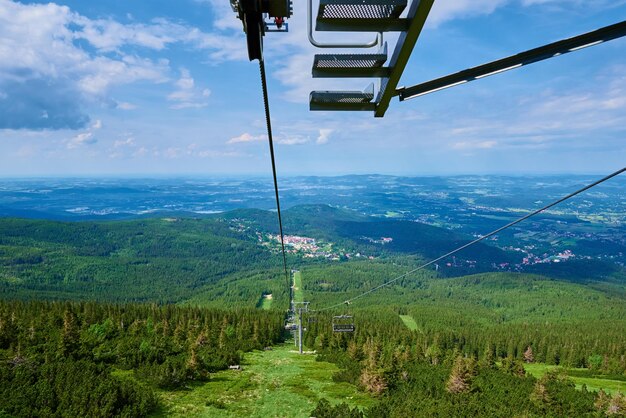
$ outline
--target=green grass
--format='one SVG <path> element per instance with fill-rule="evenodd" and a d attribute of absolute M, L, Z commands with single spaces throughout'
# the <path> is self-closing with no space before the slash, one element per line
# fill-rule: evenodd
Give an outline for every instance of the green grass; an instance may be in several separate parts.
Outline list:
<path fill-rule="evenodd" d="M 263 294 L 259 302 L 259 307 L 262 309 L 267 310 L 271 309 L 272 303 L 273 301 L 272 294 Z"/>
<path fill-rule="evenodd" d="M 348 403 L 351 407 L 357 406 L 363 408 L 372 406 L 375 401 L 348 383 L 337 383 L 332 381 L 332 375 L 338 370 L 337 366 L 331 363 L 315 361 L 315 355 L 300 355 L 294 351 L 294 344 L 287 343 L 276 347 L 271 351 L 257 351 L 246 354 L 242 371 L 224 371 L 213 374 L 209 382 L 190 385 L 187 390 L 175 391 L 159 391 L 162 408 L 155 416 L 196 417 L 308 417 L 320 398 L 324 397 L 334 404 L 344 402 Z"/>
<path fill-rule="evenodd" d="M 617 392 L 626 393 L 626 381 L 615 380 L 606 378 L 599 375 L 595 375 L 592 370 L 581 368 L 573 368 L 569 369 L 564 369 L 568 375 L 574 382 L 579 390 L 584 383 L 589 391 L 598 391 L 602 389 L 606 392 L 612 394 Z M 551 370 L 558 368 L 558 366 L 550 365 L 539 363 L 535 363 L 531 364 L 525 364 L 524 367 L 529 374 L 537 378 L 541 378 L 546 373 Z M 588 376 L 579 376 L 582 374 Z"/>
<path fill-rule="evenodd" d="M 294 301 L 296 302 L 300 302 L 304 301 L 304 295 L 302 281 L 302 273 L 298 271 L 293 274 L 294 280 Z"/>
<path fill-rule="evenodd" d="M 399 315 L 402 321 L 406 327 L 413 331 L 417 331 L 418 330 L 418 326 L 413 317 L 409 315 Z"/>

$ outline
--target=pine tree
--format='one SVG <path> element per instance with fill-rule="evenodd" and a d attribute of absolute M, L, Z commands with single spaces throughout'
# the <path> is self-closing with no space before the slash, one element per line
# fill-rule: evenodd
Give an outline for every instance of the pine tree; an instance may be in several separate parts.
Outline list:
<path fill-rule="evenodd" d="M 460 354 L 456 359 L 448 380 L 446 384 L 446 390 L 451 393 L 457 394 L 467 392 L 470 390 L 472 381 L 477 374 L 476 367 L 476 361 L 472 358 L 465 358 Z"/>
<path fill-rule="evenodd" d="M 619 393 L 614 394 L 610 399 L 606 408 L 605 413 L 608 416 L 612 416 L 621 417 L 626 416 L 626 396 L 618 392 Z"/>
<path fill-rule="evenodd" d="M 594 406 L 598 411 L 602 412 L 606 411 L 607 408 L 611 399 L 611 398 L 602 388 L 598 393 L 594 402 Z"/>
<path fill-rule="evenodd" d="M 356 361 L 360 361 L 362 357 L 361 353 L 362 354 L 360 346 L 353 340 L 352 340 L 348 343 L 348 347 L 347 352 L 350 358 Z"/>
<path fill-rule="evenodd" d="M 510 356 L 502 359 L 502 370 L 507 373 L 515 376 L 522 377 L 526 374 L 523 364 L 521 361 Z"/>
<path fill-rule="evenodd" d="M 496 364 L 495 361 L 494 352 L 493 348 L 491 344 L 488 344 L 484 352 L 483 357 L 480 363 L 480 366 L 484 368 L 491 368 L 489 369 L 495 368 Z"/>
<path fill-rule="evenodd" d="M 545 380 L 541 379 L 535 383 L 533 391 L 530 396 L 531 401 L 542 413 L 547 411 L 552 401 L 551 397 L 547 389 Z"/>
<path fill-rule="evenodd" d="M 533 363 L 534 361 L 534 357 L 532 347 L 529 345 L 525 351 L 523 355 L 524 357 L 524 361 L 527 363 Z"/>
<path fill-rule="evenodd" d="M 192 346 L 190 350 L 190 355 L 188 360 L 187 361 L 186 366 L 188 371 L 192 378 L 196 376 L 198 371 L 199 365 L 198 357 L 197 354 L 196 347 Z"/>
<path fill-rule="evenodd" d="M 440 361 L 441 354 L 441 350 L 438 345 L 436 341 L 433 344 L 428 347 L 425 353 L 426 358 L 429 360 L 432 365 L 438 365 Z"/>
<path fill-rule="evenodd" d="M 359 382 L 364 389 L 368 392 L 374 395 L 380 395 L 387 389 L 388 385 L 383 373 L 382 369 L 372 369 L 366 366 L 361 373 L 360 377 Z"/>
<path fill-rule="evenodd" d="M 59 347 L 61 356 L 66 357 L 73 356 L 79 345 L 79 334 L 78 319 L 71 309 L 68 307 L 65 311 L 63 319 L 63 326 L 60 345 Z"/>

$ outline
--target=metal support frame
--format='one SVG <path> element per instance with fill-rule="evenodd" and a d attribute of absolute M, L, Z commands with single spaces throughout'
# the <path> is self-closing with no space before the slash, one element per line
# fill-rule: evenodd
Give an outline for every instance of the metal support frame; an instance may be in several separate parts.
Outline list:
<path fill-rule="evenodd" d="M 413 0 L 408 12 L 408 17 L 411 22 L 407 31 L 401 34 L 391 59 L 388 66 L 393 68 L 388 78 L 381 79 L 381 89 L 375 111 L 375 117 L 382 117 L 388 108 L 391 100 L 396 95 L 396 88 L 423 27 L 432 7 L 434 0 Z"/>
<path fill-rule="evenodd" d="M 297 333 L 298 337 L 297 340 L 297 344 L 300 354 L 303 354 L 303 336 L 304 328 L 303 313 L 307 313 L 310 302 L 293 302 L 294 309 L 298 315 L 298 329 Z"/>
<path fill-rule="evenodd" d="M 279 29 L 276 24 L 277 23 L 269 22 L 265 22 L 265 33 L 285 33 L 289 32 L 289 25 L 287 22 L 283 23 L 282 28 Z"/>
<path fill-rule="evenodd" d="M 299 336 L 298 341 L 299 339 L 299 353 L 302 354 L 303 352 L 303 308 L 299 308 L 299 326 L 298 330 Z"/>
<path fill-rule="evenodd" d="M 570 38 L 562 40 L 529 50 L 475 67 L 409 87 L 404 87 L 395 91 L 394 96 L 399 96 L 399 100 L 403 101 L 493 75 L 551 58 L 562 55 L 618 38 L 626 36 L 626 20 L 616 24 L 608 26 Z"/>

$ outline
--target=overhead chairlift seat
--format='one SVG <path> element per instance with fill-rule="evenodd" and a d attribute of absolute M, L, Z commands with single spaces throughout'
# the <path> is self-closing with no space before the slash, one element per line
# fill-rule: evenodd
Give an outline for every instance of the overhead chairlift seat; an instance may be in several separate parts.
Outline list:
<path fill-rule="evenodd" d="M 375 77 L 380 78 L 380 87 L 377 97 L 367 89 L 363 92 L 355 91 L 312 91 L 310 97 L 310 110 L 345 111 L 374 111 L 375 116 L 382 117 L 389 105 L 406 64 L 432 6 L 434 0 L 412 0 L 405 16 L 401 17 L 408 4 L 407 0 L 320 0 L 316 22 L 316 31 L 343 31 L 375 33 L 393 31 L 401 33 L 391 56 L 387 62 L 386 44 L 384 53 L 372 54 L 320 54 L 315 56 L 312 71 L 314 77 L 351 77 L 358 78 Z"/>
<path fill-rule="evenodd" d="M 375 103 L 371 103 L 374 97 L 374 86 L 373 83 L 363 91 L 314 91 L 310 93 L 310 106 L 312 110 L 375 110 Z"/>
<path fill-rule="evenodd" d="M 315 54 L 312 72 L 313 77 L 376 77 L 387 77 L 391 69 L 382 66 L 388 59 L 387 50 L 387 44 L 385 43 L 383 48 L 379 53 L 357 54 Z"/>
<path fill-rule="evenodd" d="M 407 0 L 320 0 L 316 22 L 316 31 L 360 31 L 373 32 L 400 31 L 406 30 L 408 26 L 408 21 L 399 17 L 407 4 Z"/>

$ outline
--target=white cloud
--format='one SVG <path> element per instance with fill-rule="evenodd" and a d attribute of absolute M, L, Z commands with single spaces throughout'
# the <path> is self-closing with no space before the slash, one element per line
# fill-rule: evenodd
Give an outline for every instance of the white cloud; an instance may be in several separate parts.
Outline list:
<path fill-rule="evenodd" d="M 224 32 L 206 33 L 195 27 L 162 19 L 154 19 L 147 23 L 121 23 L 111 19 L 90 19 L 73 11 L 68 7 L 55 4 L 24 4 L 8 0 L 0 0 L 0 89 L 7 100 L 0 100 L 0 129 L 78 129 L 86 126 L 89 120 L 85 110 L 93 103 L 111 103 L 109 96 L 113 87 L 126 85 L 141 81 L 160 83 L 168 81 L 171 72 L 169 60 L 141 56 L 141 50 L 133 49 L 131 53 L 129 48 L 139 47 L 158 52 L 178 43 L 199 50 L 203 50 L 212 62 L 246 58 L 242 31 L 238 34 Z M 196 107 L 204 106 L 210 91 L 204 88 L 191 92 L 185 85 L 178 85 L 179 89 L 170 96 L 175 108 Z M 131 110 L 134 105 L 122 102 L 117 104 L 118 109 Z M 89 47 L 78 44 L 77 40 L 84 41 Z"/>
<path fill-rule="evenodd" d="M 596 0 L 592 2 L 581 0 L 442 0 L 435 1 L 428 18 L 427 26 L 435 27 L 445 22 L 457 19 L 462 19 L 491 14 L 498 8 L 513 4 L 520 4 L 525 7 L 541 5 L 553 5 L 562 8 L 582 7 L 587 8 L 593 3 L 591 6 L 599 10 L 603 10 L 610 7 L 616 7 L 620 5 L 626 4 L 625 0 Z"/>
<path fill-rule="evenodd" d="M 28 158 L 28 159 L 36 156 L 39 151 L 39 149 L 33 145 L 23 145 L 18 148 L 14 155 L 20 158 Z"/>
<path fill-rule="evenodd" d="M 480 149 L 489 149 L 494 148 L 498 143 L 495 141 L 492 140 L 488 141 L 476 141 L 478 142 L 463 141 L 452 144 L 453 149 L 461 150 Z"/>
<path fill-rule="evenodd" d="M 119 58 L 97 54 L 92 55 L 74 44 L 74 40 L 82 38 L 88 41 L 96 48 L 106 50 L 98 37 L 90 35 L 88 28 L 98 23 L 70 11 L 68 7 L 52 3 L 44 5 L 25 5 L 6 0 L 0 0 L 0 68 L 12 75 L 15 81 L 29 77 L 38 76 L 56 79 L 60 78 L 77 80 L 81 91 L 88 94 L 97 94 L 114 84 L 123 84 L 139 80 L 161 81 L 166 78 L 163 73 L 166 62 L 156 62 L 121 53 Z M 103 33 L 118 35 L 123 40 L 113 43 L 118 47 L 127 44 L 148 46 L 141 35 L 142 28 L 127 26 L 111 21 L 101 24 Z M 120 32 L 134 32 L 135 36 L 123 37 Z M 106 45 L 113 45 L 112 41 Z"/>
<path fill-rule="evenodd" d="M 267 140 L 267 135 L 263 134 L 259 135 L 251 135 L 251 134 L 246 132 L 246 133 L 241 134 L 240 136 L 234 137 L 227 141 L 227 144 L 244 143 L 252 142 L 261 141 Z"/>
<path fill-rule="evenodd" d="M 624 67 L 617 67 L 603 72 L 593 83 L 593 89 L 585 88 L 573 89 L 566 93 L 544 90 L 515 99 L 500 99 L 497 106 L 498 110 L 487 115 L 467 117 L 457 117 L 446 127 L 439 128 L 451 149 L 461 150 L 498 148 L 503 149 L 562 149 L 566 143 L 566 149 L 579 148 L 599 149 L 600 143 L 597 139 L 600 135 L 610 138 L 620 136 L 626 123 L 626 77 L 622 77 Z"/>
<path fill-rule="evenodd" d="M 145 147 L 139 147 L 133 154 L 134 157 L 143 157 L 148 154 L 149 150 Z"/>
<path fill-rule="evenodd" d="M 508 2 L 508 0 L 444 0 L 440 1 L 435 1 L 428 18 L 427 23 L 430 26 L 436 26 L 444 22 L 460 18 L 464 18 L 482 15 L 487 15 L 493 13 L 497 8 L 502 6 Z"/>
<path fill-rule="evenodd" d="M 180 157 L 183 151 L 179 148 L 174 147 L 170 147 L 166 149 L 160 154 L 169 159 L 176 159 Z"/>
<path fill-rule="evenodd" d="M 87 131 L 80 133 L 76 135 L 70 139 L 64 141 L 67 149 L 74 149 L 85 146 L 92 145 L 96 144 L 99 141 L 95 137 L 95 132 L 101 129 L 103 125 L 102 120 L 96 120 L 88 129 Z"/>
<path fill-rule="evenodd" d="M 277 143 L 284 145 L 300 145 L 309 142 L 310 138 L 305 136 L 299 135 L 285 135 L 283 134 L 277 141 Z"/>
<path fill-rule="evenodd" d="M 316 141 L 317 144 L 324 144 L 328 142 L 330 138 L 330 135 L 335 131 L 332 129 L 324 128 L 326 129 L 319 129 L 319 135 Z"/>
<path fill-rule="evenodd" d="M 239 157 L 243 156 L 243 155 L 237 152 L 230 151 L 228 152 L 212 150 L 203 150 L 196 152 L 194 155 L 200 158 L 211 158 L 234 157 Z"/>
<path fill-rule="evenodd" d="M 626 4 L 626 1 L 622 0 L 595 0 L 591 2 L 583 0 L 521 0 L 521 4 L 524 6 L 529 6 L 549 4 L 558 6 L 562 8 L 568 8 L 570 9 L 575 6 L 589 7 L 590 5 L 597 9 L 606 10 L 607 8 L 618 7 L 622 5 Z"/>
<path fill-rule="evenodd" d="M 229 30 L 242 31 L 242 22 L 237 18 L 230 5 L 230 1 L 216 0 L 195 0 L 196 2 L 210 5 L 215 17 L 213 24 L 215 28 L 222 30 Z"/>
<path fill-rule="evenodd" d="M 169 94 L 167 99 L 176 103 L 169 107 L 173 109 L 198 108 L 207 106 L 208 102 L 207 99 L 210 95 L 210 89 L 200 89 L 195 87 L 195 82 L 187 69 L 183 68 L 181 70 L 181 76 L 175 83 L 177 90 Z"/>
<path fill-rule="evenodd" d="M 93 132 L 83 132 L 66 141 L 66 145 L 68 149 L 74 149 L 80 147 L 84 145 L 91 145 L 97 143 L 97 139 L 93 137 Z"/>
<path fill-rule="evenodd" d="M 127 110 L 133 110 L 137 108 L 137 106 L 131 103 L 125 102 L 117 102 L 116 105 L 116 109 Z"/>
<path fill-rule="evenodd" d="M 290 134 L 280 133 L 274 137 L 275 143 L 285 145 L 298 145 L 306 143 L 310 141 L 310 138 L 307 136 L 299 134 Z M 257 135 L 253 135 L 247 132 L 232 138 L 225 143 L 229 144 L 246 143 L 263 141 L 267 141 L 267 135 L 263 134 Z"/>
<path fill-rule="evenodd" d="M 114 148 L 131 147 L 135 146 L 135 141 L 133 137 L 127 137 L 129 138 L 118 140 L 117 139 L 114 143 Z"/>

